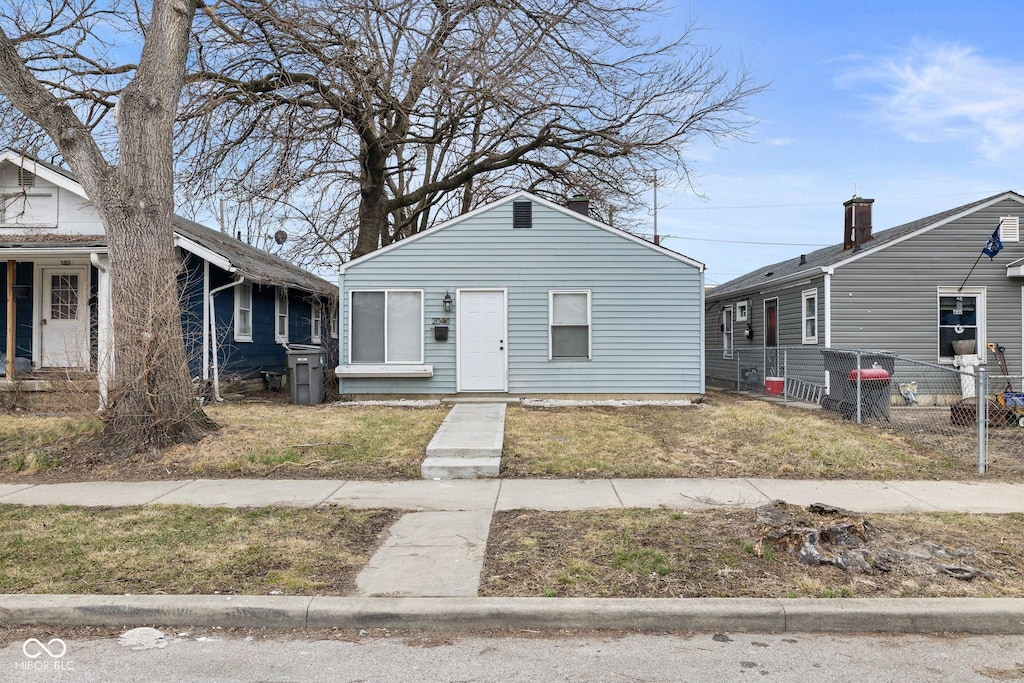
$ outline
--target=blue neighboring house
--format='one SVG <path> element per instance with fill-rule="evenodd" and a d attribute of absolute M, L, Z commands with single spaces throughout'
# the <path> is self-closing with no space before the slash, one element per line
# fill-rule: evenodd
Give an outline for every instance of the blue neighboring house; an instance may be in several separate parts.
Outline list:
<path fill-rule="evenodd" d="M 342 395 L 479 393 L 608 396 L 695 395 L 704 393 L 704 266 L 700 262 L 589 218 L 587 200 L 575 197 L 567 208 L 522 191 L 342 265 L 339 303 L 341 324 L 338 375 Z"/>
<path fill-rule="evenodd" d="M 108 369 L 105 360 L 110 357 L 110 305 L 106 241 L 103 225 L 80 184 L 66 170 L 11 150 L 0 154 L 0 192 L 3 198 L 0 220 L 0 274 L 0 329 L 14 333 L 15 376 L 43 375 L 50 367 L 97 374 L 102 393 Z M 181 217 L 174 216 L 174 240 L 181 263 L 182 328 L 193 378 L 210 380 L 216 368 L 221 377 L 258 377 L 262 373 L 284 373 L 286 344 L 331 346 L 336 293 L 335 285 L 263 250 Z M 8 288 L 8 273 L 13 269 L 15 286 Z M 8 315 L 8 300 L 14 299 L 14 317 Z M 6 359 L 6 346 L 0 346 L 0 352 Z"/>

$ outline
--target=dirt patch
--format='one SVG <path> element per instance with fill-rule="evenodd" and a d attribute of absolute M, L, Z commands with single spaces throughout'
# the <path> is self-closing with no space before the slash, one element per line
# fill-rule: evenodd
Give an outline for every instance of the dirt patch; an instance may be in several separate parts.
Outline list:
<path fill-rule="evenodd" d="M 574 512 L 509 511 L 496 513 L 491 527 L 480 595 L 523 597 L 975 597 L 1024 595 L 1024 515 L 972 515 L 937 513 L 869 516 L 878 534 L 869 548 L 908 548 L 928 541 L 950 548 L 972 547 L 969 563 L 987 573 L 967 582 L 953 577 L 926 563 L 894 560 L 888 572 L 851 573 L 830 565 L 809 566 L 781 551 L 770 548 L 757 552 L 758 532 L 757 511 L 747 510 L 625 510 Z"/>
<path fill-rule="evenodd" d="M 154 506 L 108 509 L 56 507 L 44 508 L 0 506 L 0 593 L 145 594 L 195 594 L 348 595 L 354 588 L 355 576 L 376 549 L 400 513 L 393 510 L 294 509 L 264 508 L 245 510 L 175 506 Z"/>

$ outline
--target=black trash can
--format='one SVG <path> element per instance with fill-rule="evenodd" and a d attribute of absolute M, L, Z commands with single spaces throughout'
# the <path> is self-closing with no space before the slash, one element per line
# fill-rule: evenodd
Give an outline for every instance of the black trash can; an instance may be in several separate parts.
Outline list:
<path fill-rule="evenodd" d="M 862 419 L 869 417 L 888 419 L 890 406 L 890 387 L 895 367 L 895 356 L 882 353 L 862 352 L 859 356 L 860 367 L 858 368 L 858 353 L 853 351 L 824 348 L 820 350 L 824 358 L 825 368 L 830 374 L 829 393 L 822 400 L 823 408 L 838 412 L 846 419 L 855 419 L 857 415 L 857 387 L 858 369 L 861 382 L 861 413 Z M 884 374 L 872 371 L 883 370 Z"/>
<path fill-rule="evenodd" d="M 296 405 L 316 405 L 322 403 L 324 398 L 323 385 L 323 368 L 326 361 L 326 351 L 320 347 L 312 346 L 293 346 L 286 349 L 287 370 L 288 374 L 291 402 Z"/>

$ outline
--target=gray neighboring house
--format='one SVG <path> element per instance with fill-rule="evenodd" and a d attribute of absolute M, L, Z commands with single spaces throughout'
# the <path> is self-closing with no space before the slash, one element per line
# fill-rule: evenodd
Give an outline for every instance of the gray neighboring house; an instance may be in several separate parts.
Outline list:
<path fill-rule="evenodd" d="M 761 268 L 707 291 L 708 322 L 706 334 L 708 379 L 717 385 L 737 382 L 736 350 L 773 346 L 826 347 L 885 350 L 917 360 L 953 365 L 953 339 L 976 339 L 981 363 L 998 372 L 997 360 L 984 348 L 987 341 L 1005 345 L 1010 374 L 1024 374 L 1024 318 L 1024 246 L 1020 238 L 1020 218 L 1024 213 L 1024 196 L 1009 191 L 880 232 L 872 233 L 872 200 L 855 197 L 844 203 L 844 222 L 834 230 L 843 242 Z M 804 366 L 790 364 L 787 375 L 827 387 L 828 378 L 817 354 L 793 354 L 802 357 Z M 991 261 L 984 255 L 962 289 L 957 291 L 998 225 L 1004 249 Z M 763 353 L 754 376 L 778 375 L 778 354 Z M 759 354 L 742 354 L 743 366 Z"/>
<path fill-rule="evenodd" d="M 588 218 L 586 200 L 576 197 L 567 208 L 522 191 L 345 264 L 340 268 L 340 364 L 336 369 L 341 395 L 494 393 L 509 394 L 695 395 L 704 393 L 703 338 L 704 266 L 699 262 Z"/>

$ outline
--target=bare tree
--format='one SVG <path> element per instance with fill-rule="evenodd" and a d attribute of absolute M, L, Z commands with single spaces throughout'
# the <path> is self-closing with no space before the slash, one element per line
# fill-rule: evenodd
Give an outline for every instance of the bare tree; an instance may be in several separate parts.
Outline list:
<path fill-rule="evenodd" d="M 83 0 L 49 0 L 41 3 L 8 4 L 0 19 L 0 95 L 50 140 L 81 183 L 104 224 L 109 248 L 113 324 L 115 377 L 110 404 L 104 413 L 109 437 L 120 446 L 131 450 L 196 439 L 214 427 L 194 399 L 185 360 L 176 278 L 178 267 L 173 250 L 173 127 L 184 77 L 196 0 L 155 0 L 147 11 L 137 4 Z M 140 47 L 136 62 L 121 58 L 137 35 Z M 100 149 L 104 134 L 112 151 Z"/>
<path fill-rule="evenodd" d="M 406 0 L 222 0 L 217 24 L 197 33 L 194 65 L 186 90 L 180 147 L 190 162 L 183 178 L 196 198 L 227 191 L 246 199 L 257 198 L 278 221 L 286 213 L 274 204 L 281 199 L 317 220 L 316 243 L 336 245 L 349 239 L 353 258 L 428 227 L 434 220 L 461 213 L 516 188 L 554 197 L 584 191 L 604 212 L 636 209 L 638 191 L 651 168 L 673 169 L 688 179 L 687 148 L 699 136 L 717 142 L 741 134 L 748 123 L 743 104 L 760 89 L 743 70 L 732 76 L 717 64 L 715 51 L 698 46 L 692 27 L 670 41 L 651 40 L 645 31 L 661 11 L 655 0 L 470 0 L 466 2 Z"/>

